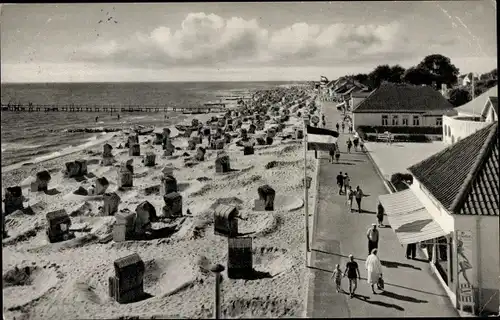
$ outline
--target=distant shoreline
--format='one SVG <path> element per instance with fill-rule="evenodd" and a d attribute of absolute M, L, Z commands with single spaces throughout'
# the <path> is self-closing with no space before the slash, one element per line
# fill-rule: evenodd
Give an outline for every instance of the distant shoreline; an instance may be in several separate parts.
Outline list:
<path fill-rule="evenodd" d="M 20 85 L 43 84 L 62 84 L 66 85 L 71 84 L 104 84 L 102 83 L 111 84 L 127 84 L 164 83 L 176 83 L 180 84 L 189 83 L 265 83 L 272 84 L 276 83 L 283 84 L 291 84 L 306 83 L 315 80 L 301 80 L 297 81 L 291 80 L 278 80 L 246 81 L 170 81 L 167 80 L 163 81 L 132 81 L 112 82 L 104 81 L 82 82 L 77 81 L 73 82 L 0 82 L 0 85 Z"/>

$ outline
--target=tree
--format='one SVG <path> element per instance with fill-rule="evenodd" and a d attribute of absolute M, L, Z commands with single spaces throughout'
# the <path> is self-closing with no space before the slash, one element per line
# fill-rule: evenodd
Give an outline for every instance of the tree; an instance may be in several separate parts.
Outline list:
<path fill-rule="evenodd" d="M 407 69 L 403 75 L 403 76 L 402 80 L 406 83 L 417 85 L 431 85 L 433 80 L 432 76 L 428 70 L 421 68 L 416 67 L 412 67 L 408 69 Z"/>
<path fill-rule="evenodd" d="M 367 86 L 369 86 L 369 79 L 368 74 L 364 74 L 360 73 L 360 74 L 353 75 L 352 78 L 357 81 Z"/>
<path fill-rule="evenodd" d="M 399 65 L 395 65 L 391 67 L 391 74 L 390 79 L 387 80 L 394 83 L 400 83 L 402 82 L 402 78 L 405 72 L 405 69 Z"/>
<path fill-rule="evenodd" d="M 469 90 L 462 88 L 456 88 L 449 91 L 449 97 L 448 101 L 454 106 L 457 107 L 462 105 L 470 101 L 471 100 L 471 96 L 469 92 Z"/>
<path fill-rule="evenodd" d="M 491 79 L 495 79 L 496 81 L 498 79 L 498 75 L 497 68 L 493 69 L 490 73 L 491 77 Z"/>
<path fill-rule="evenodd" d="M 480 80 L 496 80 L 497 78 L 497 70 L 496 68 L 491 71 L 483 74 L 480 76 Z"/>
<path fill-rule="evenodd" d="M 370 84 L 368 85 L 374 89 L 379 87 L 381 83 L 385 81 L 395 83 L 402 83 L 402 77 L 405 71 L 405 69 L 399 65 L 390 66 L 388 65 L 380 65 L 375 68 L 368 76 L 367 82 Z"/>
<path fill-rule="evenodd" d="M 457 83 L 459 73 L 459 69 L 451 63 L 449 58 L 439 54 L 434 54 L 425 57 L 416 67 L 418 69 L 422 69 L 427 71 L 431 75 L 432 81 L 436 82 L 437 88 L 440 88 L 443 83 L 449 87 Z"/>
<path fill-rule="evenodd" d="M 388 81 L 391 77 L 391 68 L 387 65 L 379 65 L 381 66 L 377 66 L 368 76 L 368 79 L 370 83 L 372 88 L 374 89 L 378 88 L 383 81 Z"/>

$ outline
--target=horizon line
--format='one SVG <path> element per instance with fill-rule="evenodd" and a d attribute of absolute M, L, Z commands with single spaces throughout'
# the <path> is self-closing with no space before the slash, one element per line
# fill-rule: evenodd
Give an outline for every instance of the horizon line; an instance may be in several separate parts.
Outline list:
<path fill-rule="evenodd" d="M 162 81 L 155 80 L 150 81 L 35 81 L 31 82 L 23 81 L 18 81 L 0 82 L 1 85 L 8 84 L 46 84 L 50 83 L 57 84 L 90 83 L 189 83 L 212 82 L 248 82 L 305 82 L 318 81 L 316 80 L 201 80 L 186 80 L 182 81 L 176 80 L 160 80 Z"/>

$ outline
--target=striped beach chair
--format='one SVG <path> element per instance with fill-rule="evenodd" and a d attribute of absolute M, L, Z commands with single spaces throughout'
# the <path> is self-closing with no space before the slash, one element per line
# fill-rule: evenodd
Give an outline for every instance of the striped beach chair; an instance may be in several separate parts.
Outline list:
<path fill-rule="evenodd" d="M 464 312 L 464 307 L 470 307 L 473 315 L 474 313 L 475 315 L 475 307 L 474 296 L 473 287 L 470 285 L 466 283 L 460 283 L 459 294 L 459 305 L 460 311 Z"/>

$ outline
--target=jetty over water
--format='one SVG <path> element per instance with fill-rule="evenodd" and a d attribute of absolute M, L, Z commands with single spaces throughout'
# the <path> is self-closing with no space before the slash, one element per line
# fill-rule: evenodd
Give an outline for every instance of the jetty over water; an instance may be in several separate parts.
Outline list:
<path fill-rule="evenodd" d="M 20 104 L 12 104 L 6 105 L 2 104 L 1 109 L 3 111 L 26 112 L 173 112 L 180 112 L 188 114 L 214 113 L 225 112 L 226 110 L 226 103 L 207 103 L 201 106 L 180 107 L 164 106 L 150 106 L 128 105 L 123 106 L 109 105 L 96 105 L 92 106 L 86 105 L 38 105 L 30 104 L 26 105 Z"/>

